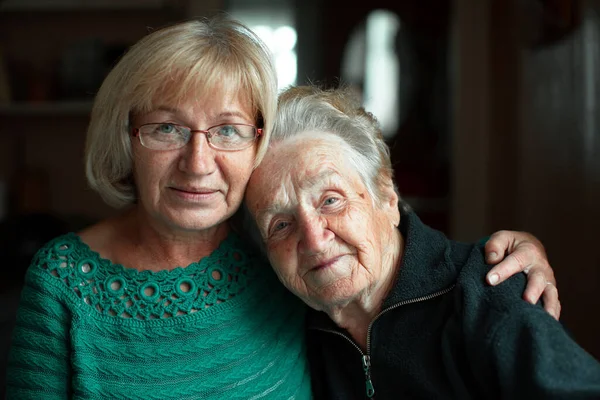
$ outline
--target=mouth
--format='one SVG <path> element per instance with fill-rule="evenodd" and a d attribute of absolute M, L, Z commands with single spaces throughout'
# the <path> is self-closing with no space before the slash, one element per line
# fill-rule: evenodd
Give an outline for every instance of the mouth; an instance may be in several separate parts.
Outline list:
<path fill-rule="evenodd" d="M 198 195 L 210 195 L 220 191 L 218 189 L 201 187 L 202 188 L 198 188 L 176 187 L 172 186 L 168 188 L 178 192 L 179 192 L 183 194 Z"/>
<path fill-rule="evenodd" d="M 340 259 L 345 255 L 340 255 L 338 256 L 337 256 L 321 260 L 318 260 L 316 264 L 309 268 L 309 271 L 316 271 L 320 270 L 325 269 L 332 266 Z"/>
<path fill-rule="evenodd" d="M 170 186 L 169 188 L 176 198 L 186 203 L 201 205 L 205 205 L 212 204 L 216 201 L 220 201 L 221 197 L 220 196 L 221 192 L 219 189 L 208 187 L 186 187 Z"/>
<path fill-rule="evenodd" d="M 301 275 L 303 280 L 314 287 L 323 287 L 342 279 L 350 277 L 355 266 L 355 264 L 352 253 L 350 252 L 336 255 L 337 256 L 317 257 L 313 258 L 306 264 L 306 268 Z"/>

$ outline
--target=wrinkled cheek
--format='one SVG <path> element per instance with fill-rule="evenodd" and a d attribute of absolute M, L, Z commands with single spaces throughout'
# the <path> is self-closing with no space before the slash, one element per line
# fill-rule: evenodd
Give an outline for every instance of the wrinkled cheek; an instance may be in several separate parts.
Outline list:
<path fill-rule="evenodd" d="M 297 267 L 298 263 L 297 256 L 292 250 L 292 246 L 288 244 L 281 249 L 275 250 L 271 248 L 268 249 L 269 259 L 276 273 L 284 285 L 289 289 L 294 291 L 296 286 L 294 282 L 300 277 L 297 274 Z"/>
<path fill-rule="evenodd" d="M 365 237 L 357 247 L 358 253 L 358 261 L 361 267 L 372 273 L 374 272 L 373 269 L 378 265 L 380 261 L 380 257 L 378 255 L 378 246 L 374 242 L 372 237 Z"/>
<path fill-rule="evenodd" d="M 287 289 L 296 294 L 299 294 L 298 290 L 299 286 L 298 283 L 300 279 L 293 271 L 285 268 L 276 268 L 275 271 L 280 281 Z"/>
<path fill-rule="evenodd" d="M 346 236 L 347 241 L 353 241 L 355 246 L 372 234 L 373 228 L 373 216 L 362 207 L 352 204 L 351 204 L 341 213 L 337 215 L 335 219 L 331 221 L 332 225 L 339 234 Z"/>

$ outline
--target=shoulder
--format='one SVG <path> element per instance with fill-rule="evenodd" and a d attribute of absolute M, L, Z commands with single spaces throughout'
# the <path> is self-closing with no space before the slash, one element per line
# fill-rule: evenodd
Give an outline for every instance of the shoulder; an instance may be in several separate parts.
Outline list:
<path fill-rule="evenodd" d="M 531 324 L 536 325 L 540 323 L 540 317 L 544 323 L 546 318 L 551 318 L 539 304 L 533 305 L 525 301 L 522 297 L 526 284 L 526 278 L 524 274 L 518 274 L 496 286 L 490 286 L 484 278 L 491 267 L 485 262 L 483 246 L 474 245 L 459 274 L 456 284 L 455 299 L 460 317 L 463 333 L 476 342 L 481 340 L 491 344 L 492 338 L 503 325 L 520 326 Z"/>
<path fill-rule="evenodd" d="M 37 251 L 32 261 L 31 268 L 46 268 L 49 263 L 71 260 L 74 258 L 78 258 L 87 247 L 81 240 L 79 236 L 73 232 L 69 232 L 69 233 L 61 235 L 49 241 Z"/>
<path fill-rule="evenodd" d="M 76 282 L 74 270 L 77 266 L 81 267 L 81 262 L 84 258 L 86 247 L 75 233 L 70 232 L 57 237 L 49 241 L 36 252 L 25 275 L 24 285 L 21 294 L 21 304 L 28 301 L 41 304 L 49 304 L 57 301 L 62 304 L 77 302 L 74 292 L 68 287 L 78 285 L 81 279 Z"/>
<path fill-rule="evenodd" d="M 93 252 L 86 243 L 85 244 L 76 233 L 72 232 L 59 236 L 48 242 L 42 247 L 37 252 L 33 258 L 26 276 L 26 284 L 33 284 L 38 283 L 42 280 L 49 280 L 57 285 L 57 281 L 70 286 L 78 284 L 74 281 L 84 281 L 89 273 L 97 267 L 99 263 L 99 259 L 98 254 Z"/>
<path fill-rule="evenodd" d="M 526 282 L 526 278 L 524 274 L 517 274 L 501 284 L 496 286 L 489 285 L 486 281 L 486 275 L 491 267 L 485 260 L 484 247 L 480 242 L 471 246 L 468 257 L 466 258 L 458 279 L 458 284 L 466 291 L 481 301 L 500 309 L 504 310 L 518 306 L 529 304 L 522 300 L 522 294 L 525 289 Z"/>

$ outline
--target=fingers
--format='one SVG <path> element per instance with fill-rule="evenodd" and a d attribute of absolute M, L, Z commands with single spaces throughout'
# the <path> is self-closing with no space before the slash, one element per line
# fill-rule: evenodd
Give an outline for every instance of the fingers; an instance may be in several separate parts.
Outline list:
<path fill-rule="evenodd" d="M 527 301 L 535 305 L 541 297 L 545 310 L 556 319 L 560 318 L 561 308 L 553 270 L 550 266 L 543 246 L 539 240 L 527 232 L 500 231 L 493 234 L 485 245 L 486 261 L 490 264 L 497 264 L 486 275 L 487 282 L 491 285 L 497 285 L 513 275 L 522 272 L 527 274 L 527 285 L 523 297 Z M 502 260 L 505 253 L 510 254 Z"/>
<path fill-rule="evenodd" d="M 547 282 L 542 298 L 543 299 L 544 309 L 557 320 L 559 320 L 561 312 L 561 305 L 558 296 L 558 291 L 555 285 L 549 282 Z"/>
<path fill-rule="evenodd" d="M 485 248 L 486 262 L 489 264 L 495 264 L 499 263 L 503 259 L 506 252 L 512 249 L 514 242 L 514 235 L 510 235 L 508 231 L 500 231 L 495 233 L 494 233 L 486 243 Z"/>
<path fill-rule="evenodd" d="M 533 246 L 529 249 L 534 251 L 538 257 L 545 260 L 547 258 L 543 244 L 534 236 L 528 232 L 514 231 L 509 231 L 503 230 L 493 234 L 486 243 L 485 246 L 486 261 L 490 264 L 495 264 L 501 261 L 506 253 L 511 253 L 523 245 Z"/>
<path fill-rule="evenodd" d="M 558 295 L 555 278 L 552 269 L 540 265 L 532 267 L 527 275 L 527 285 L 522 298 L 531 304 L 535 304 L 542 298 L 544 309 L 554 318 L 558 320 L 561 312 L 561 306 Z M 523 267 L 523 261 L 509 254 L 504 261 L 493 268 L 487 275 L 487 280 L 490 285 L 497 285 L 515 273 L 520 272 L 528 267 Z M 493 274 L 498 274 L 501 278 L 494 284 Z"/>
<path fill-rule="evenodd" d="M 538 270 L 527 275 L 527 286 L 523 295 L 523 298 L 528 302 L 532 304 L 536 304 L 542 295 L 542 294 L 547 288 L 547 281 L 544 275 L 544 273 Z"/>
<path fill-rule="evenodd" d="M 560 302 L 558 296 L 558 291 L 555 285 L 551 282 L 547 280 L 544 274 L 541 270 L 528 274 L 528 280 L 526 289 L 524 293 L 523 298 L 530 303 L 533 304 L 537 303 L 540 298 L 542 297 L 544 309 L 554 318 L 558 320 L 560 316 L 561 308 Z"/>
<path fill-rule="evenodd" d="M 508 278 L 520 272 L 529 272 L 532 264 L 536 262 L 536 258 L 535 254 L 527 250 L 526 244 L 521 244 L 517 249 L 489 271 L 486 277 L 488 283 L 493 286 L 498 284 L 504 281 Z"/>

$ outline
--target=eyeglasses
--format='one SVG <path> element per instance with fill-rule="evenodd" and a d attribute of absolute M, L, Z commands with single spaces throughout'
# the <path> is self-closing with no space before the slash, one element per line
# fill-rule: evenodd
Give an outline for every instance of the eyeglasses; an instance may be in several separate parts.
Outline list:
<path fill-rule="evenodd" d="M 139 138 L 140 142 L 144 147 L 155 150 L 174 150 L 184 147 L 190 140 L 193 133 L 204 133 L 210 146 L 215 149 L 233 151 L 242 150 L 251 146 L 262 133 L 263 130 L 252 125 L 244 124 L 222 124 L 207 128 L 206 130 L 193 130 L 188 127 L 171 123 L 148 123 L 132 130 L 132 135 Z"/>

